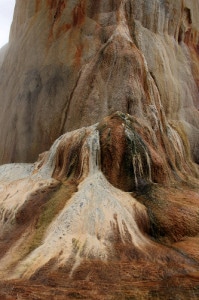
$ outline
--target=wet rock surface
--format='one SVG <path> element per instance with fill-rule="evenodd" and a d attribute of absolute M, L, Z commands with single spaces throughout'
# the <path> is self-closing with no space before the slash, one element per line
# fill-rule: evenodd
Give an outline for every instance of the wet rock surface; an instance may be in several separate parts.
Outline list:
<path fill-rule="evenodd" d="M 0 288 L 0 298 L 5 299 L 109 299 L 197 299 L 199 294 L 199 253 L 198 249 L 199 213 L 199 170 L 198 166 L 199 122 L 198 106 L 199 60 L 199 5 L 197 1 L 156 1 L 102 1 L 81 0 L 29 1 L 17 0 L 9 44 L 0 51 L 0 163 Z"/>
<path fill-rule="evenodd" d="M 139 118 L 155 131 L 164 114 L 169 122 L 173 122 L 188 138 L 191 148 L 191 153 L 194 161 L 198 163 L 198 84 L 199 80 L 198 55 L 198 14 L 199 8 L 196 0 L 186 1 L 134 1 L 100 1 L 96 4 L 92 1 L 77 0 L 73 1 L 27 1 L 25 5 L 23 0 L 17 0 L 9 43 L 6 47 L 6 54 L 1 55 L 3 60 L 0 71 L 1 76 L 0 85 L 0 101 L 1 105 L 0 120 L 1 131 L 0 158 L 0 163 L 19 162 L 34 162 L 40 153 L 47 150 L 58 137 L 67 131 L 94 124 L 107 115 L 119 110 Z"/>
<path fill-rule="evenodd" d="M 67 133 L 58 138 L 49 150 L 41 155 L 35 164 L 10 164 L 1 166 L 0 194 L 1 202 L 0 220 L 1 224 L 1 241 L 0 272 L 1 280 L 8 280 L 1 293 L 15 296 L 18 290 L 20 297 L 39 297 L 44 300 L 52 291 L 54 299 L 82 297 L 92 300 L 91 289 L 101 300 L 107 292 L 108 298 L 121 297 L 144 297 L 144 299 L 160 299 L 165 295 L 173 295 L 176 287 L 180 296 L 188 295 L 193 292 L 197 294 L 197 288 L 199 265 L 199 258 L 197 250 L 199 224 L 198 219 L 198 203 L 199 199 L 198 182 L 192 171 L 186 173 L 188 181 L 184 180 L 185 172 L 183 165 L 191 167 L 182 155 L 180 167 L 174 164 L 165 184 L 157 183 L 155 170 L 157 162 L 152 157 L 157 155 L 147 145 L 147 141 L 137 132 L 143 129 L 136 119 L 127 114 L 116 112 L 95 125 Z M 169 291 L 165 288 L 172 279 L 175 281 Z M 178 291 L 177 285 L 181 279 L 182 290 Z M 173 156 L 174 160 L 179 150 L 176 146 Z M 82 284 L 88 287 L 82 291 Z M 119 290 L 114 288 L 119 283 Z"/>

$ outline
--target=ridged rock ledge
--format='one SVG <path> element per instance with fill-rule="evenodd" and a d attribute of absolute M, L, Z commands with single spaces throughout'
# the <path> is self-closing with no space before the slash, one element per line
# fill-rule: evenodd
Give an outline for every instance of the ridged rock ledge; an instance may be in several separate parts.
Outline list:
<path fill-rule="evenodd" d="M 106 0 L 95 1 L 91 0 L 39 0 L 25 1 L 17 0 L 9 43 L 0 56 L 4 56 L 0 71 L 0 109 L 0 163 L 19 162 L 34 162 L 40 153 L 49 149 L 53 142 L 63 133 L 99 122 L 104 117 L 118 110 L 140 118 L 145 124 L 151 122 L 152 128 L 155 132 L 161 111 L 165 113 L 167 120 L 177 127 L 179 131 L 184 131 L 190 145 L 193 161 L 199 163 L 199 124 L 198 119 L 199 99 L 198 95 L 199 79 L 199 60 L 198 56 L 199 26 L 199 4 L 197 0 L 149 0 L 116 0 L 112 1 Z"/>
<path fill-rule="evenodd" d="M 122 299 L 199 299 L 199 104 L 199 1 L 195 0 L 17 0 L 8 44 L 0 50 L 0 299 L 90 299 Z"/>
<path fill-rule="evenodd" d="M 154 148 L 161 149 L 157 139 L 153 149 L 149 143 L 147 135 L 148 130 L 134 118 L 127 114 L 116 112 L 95 125 L 66 133 L 56 140 L 49 151 L 42 154 L 35 164 L 9 164 L 0 166 L 1 232 L 0 256 L 0 280 L 8 279 L 7 291 L 11 281 L 17 286 L 23 284 L 22 291 L 26 291 L 30 285 L 41 285 L 46 288 L 43 293 L 38 289 L 41 299 L 45 299 L 50 291 L 48 286 L 64 287 L 63 297 L 70 293 L 70 284 L 76 289 L 81 297 L 86 296 L 92 300 L 92 286 L 101 300 L 101 294 L 106 293 L 113 299 L 121 293 L 126 295 L 125 285 L 143 282 L 140 295 L 149 295 L 154 288 L 154 282 L 174 281 L 172 287 L 176 286 L 180 275 L 181 287 L 192 291 L 192 276 L 196 276 L 199 270 L 199 258 L 197 247 L 199 227 L 198 216 L 199 212 L 198 203 L 199 199 L 197 173 L 186 159 L 184 146 L 177 141 L 171 144 L 165 134 L 165 143 L 173 154 L 167 167 L 166 159 L 162 154 L 161 158 Z M 88 285 L 85 291 L 81 291 L 82 279 Z M 178 136 L 176 130 L 165 127 L 172 134 Z M 145 290 L 142 294 L 142 289 L 149 281 L 153 282 Z M 164 168 L 171 166 L 169 177 Z M 130 287 L 130 294 L 135 295 L 135 291 Z M 159 182 L 165 181 L 164 186 Z"/>

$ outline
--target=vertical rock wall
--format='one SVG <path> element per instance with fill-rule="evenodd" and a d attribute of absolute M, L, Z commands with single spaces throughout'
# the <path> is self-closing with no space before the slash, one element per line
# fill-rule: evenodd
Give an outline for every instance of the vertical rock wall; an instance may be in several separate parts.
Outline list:
<path fill-rule="evenodd" d="M 0 166 L 0 280 L 8 280 L 1 285 L 0 295 L 5 296 L 48 299 L 54 294 L 62 299 L 73 298 L 103 299 L 137 298 L 150 299 L 171 297 L 178 286 L 179 298 L 188 299 L 197 293 L 199 262 L 198 246 L 199 216 L 198 200 L 199 154 L 198 150 L 199 136 L 198 107 L 199 61 L 199 5 L 197 0 L 111 0 L 36 0 L 17 0 L 9 44 L 0 52 L 0 163 L 13 162 L 33 162 L 42 151 L 36 163 L 7 164 Z M 165 287 L 158 295 L 154 290 L 154 281 L 160 287 Z"/>
<path fill-rule="evenodd" d="M 47 150 L 55 139 L 64 132 L 97 122 L 107 114 L 120 110 L 138 118 L 140 123 L 152 129 L 153 134 L 157 135 L 156 130 L 160 125 L 164 127 L 165 120 L 178 130 L 183 137 L 185 145 L 191 144 L 191 154 L 195 162 L 198 162 L 199 125 L 198 118 L 198 81 L 199 77 L 198 58 L 199 3 L 195 0 L 189 1 L 164 1 L 160 0 L 146 1 L 127 0 L 123 1 L 89 1 L 83 0 L 29 1 L 17 0 L 16 4 L 9 45 L 0 70 L 1 77 L 0 84 L 0 141 L 0 163 L 34 161 L 41 152 Z"/>

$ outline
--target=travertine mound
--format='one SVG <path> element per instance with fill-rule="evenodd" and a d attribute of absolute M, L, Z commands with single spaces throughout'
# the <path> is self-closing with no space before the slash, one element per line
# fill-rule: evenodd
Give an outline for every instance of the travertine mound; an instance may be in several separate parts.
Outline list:
<path fill-rule="evenodd" d="M 192 171 L 193 163 L 186 160 L 183 145 L 169 143 L 173 153 L 168 162 L 173 166 L 169 174 L 160 172 L 166 158 L 158 156 L 158 152 L 148 145 L 147 136 L 142 137 L 139 132 L 143 133 L 144 129 L 137 119 L 127 114 L 116 112 L 95 125 L 67 133 L 58 138 L 48 152 L 44 152 L 35 164 L 9 164 L 0 166 L 0 222 L 1 226 L 0 263 L 0 279 L 27 286 L 31 285 L 26 280 L 46 286 L 47 292 L 49 285 L 64 286 L 65 290 L 64 295 L 68 293 L 67 286 L 76 283 L 79 291 L 79 280 L 86 280 L 89 290 L 94 289 L 89 286 L 94 284 L 97 295 L 101 300 L 100 292 L 103 285 L 109 286 L 109 292 L 112 298 L 119 292 L 109 285 L 119 283 L 123 291 L 127 280 L 134 284 L 139 281 L 158 281 L 174 279 L 178 276 L 182 276 L 182 285 L 191 291 L 191 276 L 195 276 L 199 270 L 199 257 L 197 249 L 199 225 L 198 220 L 199 209 L 198 204 L 199 199 L 197 173 Z M 145 292 L 140 292 L 140 297 L 149 294 L 152 287 L 149 285 Z M 155 144 L 160 148 L 158 139 Z M 41 300 L 46 297 L 44 291 Z M 124 290 L 121 295 L 127 295 Z M 173 134 L 177 134 L 173 128 Z M 120 270 L 118 275 L 116 270 Z"/>
<path fill-rule="evenodd" d="M 87 0 L 39 0 L 25 1 L 17 0 L 9 45 L 0 72 L 1 76 L 0 85 L 0 125 L 1 129 L 0 134 L 0 163 L 19 162 L 32 162 L 36 160 L 39 153 L 49 149 L 54 140 L 67 131 L 94 124 L 110 113 L 121 110 L 139 118 L 155 131 L 162 114 L 189 138 L 192 156 L 195 162 L 199 161 L 198 147 L 199 139 L 198 110 L 199 106 L 198 95 L 199 70 L 198 55 L 199 7 L 198 0 L 171 0 L 167 1 L 153 0 L 148 1 L 128 0 L 109 1 L 105 0 L 95 1 Z"/>
<path fill-rule="evenodd" d="M 85 0 L 17 0 L 9 44 L 0 50 L 0 172 L 0 295 L 1 299 L 117 299 L 188 299 L 199 296 L 199 238 L 199 166 L 199 2 L 195 0 L 103 0 L 99 1 Z"/>

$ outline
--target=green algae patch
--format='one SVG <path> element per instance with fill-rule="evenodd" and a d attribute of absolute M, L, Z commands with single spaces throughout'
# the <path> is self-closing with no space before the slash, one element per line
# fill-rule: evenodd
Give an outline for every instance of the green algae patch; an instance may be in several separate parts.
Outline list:
<path fill-rule="evenodd" d="M 42 241 L 47 228 L 53 220 L 58 213 L 63 209 L 66 203 L 71 197 L 73 193 L 77 191 L 77 188 L 75 184 L 67 183 L 63 183 L 60 187 L 52 196 L 48 202 L 44 205 L 41 213 L 35 226 L 35 232 L 30 245 L 28 249 L 28 254 L 42 244 Z"/>

